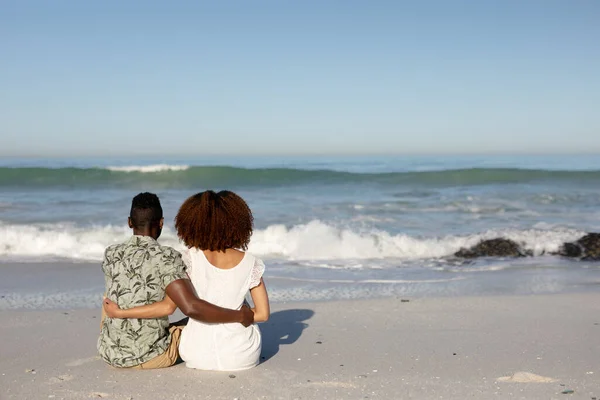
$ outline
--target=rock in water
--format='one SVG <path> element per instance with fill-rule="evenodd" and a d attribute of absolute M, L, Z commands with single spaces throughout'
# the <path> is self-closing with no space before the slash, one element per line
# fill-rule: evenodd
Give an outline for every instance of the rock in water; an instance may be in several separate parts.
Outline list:
<path fill-rule="evenodd" d="M 457 257 L 466 258 L 489 257 L 523 257 L 532 255 L 530 251 L 526 251 L 518 244 L 510 239 L 500 238 L 494 238 L 496 239 L 484 240 L 469 249 L 462 248 L 454 254 Z"/>
<path fill-rule="evenodd" d="M 559 250 L 558 255 L 564 256 L 567 257 L 578 258 L 582 256 L 583 254 L 583 250 L 578 244 L 574 243 L 564 243 Z"/>
<path fill-rule="evenodd" d="M 583 247 L 585 255 L 584 254 L 584 259 L 589 260 L 600 260 L 600 233 L 589 233 L 577 241 Z"/>
<path fill-rule="evenodd" d="M 557 254 L 565 257 L 580 258 L 583 260 L 600 261 L 600 233 L 589 233 L 574 242 L 567 242 L 562 245 Z"/>

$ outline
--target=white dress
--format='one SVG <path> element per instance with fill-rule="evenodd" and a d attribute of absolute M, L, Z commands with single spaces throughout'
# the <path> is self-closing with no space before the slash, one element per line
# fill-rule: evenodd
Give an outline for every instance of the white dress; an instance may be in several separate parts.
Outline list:
<path fill-rule="evenodd" d="M 234 371 L 252 368 L 259 363 L 261 348 L 261 336 L 259 328 L 256 324 L 246 327 L 238 323 L 211 324 L 198 321 L 190 318 L 187 326 L 183 329 L 179 346 L 179 352 L 187 367 L 206 370 Z M 243 258 L 238 265 L 230 269 L 219 269 L 209 262 L 202 251 L 191 248 L 189 254 L 188 273 L 199 298 L 218 306 L 231 309 L 240 309 L 249 290 L 259 285 L 265 268 L 262 261 L 249 254 L 245 253 Z"/>

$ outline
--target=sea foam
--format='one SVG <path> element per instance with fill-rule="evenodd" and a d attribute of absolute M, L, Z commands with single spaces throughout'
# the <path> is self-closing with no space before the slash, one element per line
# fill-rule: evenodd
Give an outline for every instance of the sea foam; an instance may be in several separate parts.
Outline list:
<path fill-rule="evenodd" d="M 135 166 L 110 166 L 106 167 L 107 170 L 119 172 L 132 172 L 151 173 L 171 171 L 185 171 L 191 167 L 188 165 L 177 165 L 159 164 L 154 165 L 150 165 L 142 166 L 141 165 Z"/>
<path fill-rule="evenodd" d="M 310 263 L 317 260 L 328 261 L 322 265 L 334 267 L 345 260 L 413 260 L 439 258 L 451 255 L 462 247 L 469 247 L 481 240 L 503 237 L 522 243 L 536 255 L 556 251 L 563 242 L 575 240 L 586 233 L 581 231 L 562 228 L 516 230 L 490 230 L 482 233 L 469 235 L 451 235 L 439 237 L 416 237 L 404 234 L 394 234 L 374 229 L 361 231 L 331 225 L 318 220 L 292 226 L 273 225 L 261 230 L 255 230 L 248 250 L 259 257 Z M 69 224 L 51 224 L 29 225 L 0 224 L 0 256 L 12 259 L 61 258 L 96 261 L 101 260 L 105 247 L 126 240 L 132 233 L 126 226 L 96 226 L 83 228 Z M 165 227 L 159 242 L 182 251 L 183 247 L 172 229 Z M 363 267 L 360 263 L 357 268 Z"/>

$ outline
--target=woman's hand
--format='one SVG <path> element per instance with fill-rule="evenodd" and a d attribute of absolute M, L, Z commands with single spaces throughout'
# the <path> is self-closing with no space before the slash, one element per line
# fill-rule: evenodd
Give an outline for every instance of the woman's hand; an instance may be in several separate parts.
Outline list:
<path fill-rule="evenodd" d="M 123 311 L 119 308 L 118 304 L 109 299 L 110 298 L 105 297 L 103 300 L 103 307 L 107 317 L 114 318 L 120 318 L 120 312 Z"/>

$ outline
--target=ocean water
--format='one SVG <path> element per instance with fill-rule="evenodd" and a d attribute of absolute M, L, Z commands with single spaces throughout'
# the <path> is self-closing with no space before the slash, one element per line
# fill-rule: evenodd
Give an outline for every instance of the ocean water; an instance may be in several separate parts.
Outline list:
<path fill-rule="evenodd" d="M 547 255 L 566 241 L 575 240 L 587 232 L 600 231 L 600 156 L 384 156 L 376 157 L 219 157 L 124 159 L 0 159 L 0 273 L 25 286 L 0 284 L 0 308 L 37 307 L 66 301 L 72 306 L 93 304 L 102 286 L 99 265 L 105 246 L 125 240 L 131 233 L 126 224 L 132 196 L 144 190 L 159 194 L 165 213 L 166 227 L 160 242 L 181 249 L 172 221 L 182 200 L 193 194 L 207 189 L 235 191 L 247 200 L 255 215 L 255 230 L 249 250 L 267 262 L 267 280 L 273 301 L 400 296 L 518 293 L 550 293 L 574 290 L 596 290 L 600 281 L 600 263 L 565 260 Z M 451 257 L 457 250 L 500 235 L 517 241 L 533 251 L 535 256 L 525 259 L 484 259 L 466 262 Z M 18 271 L 35 265 L 37 276 L 51 276 L 57 265 L 84 275 L 88 269 L 95 282 L 77 281 L 77 287 L 28 287 Z"/>

